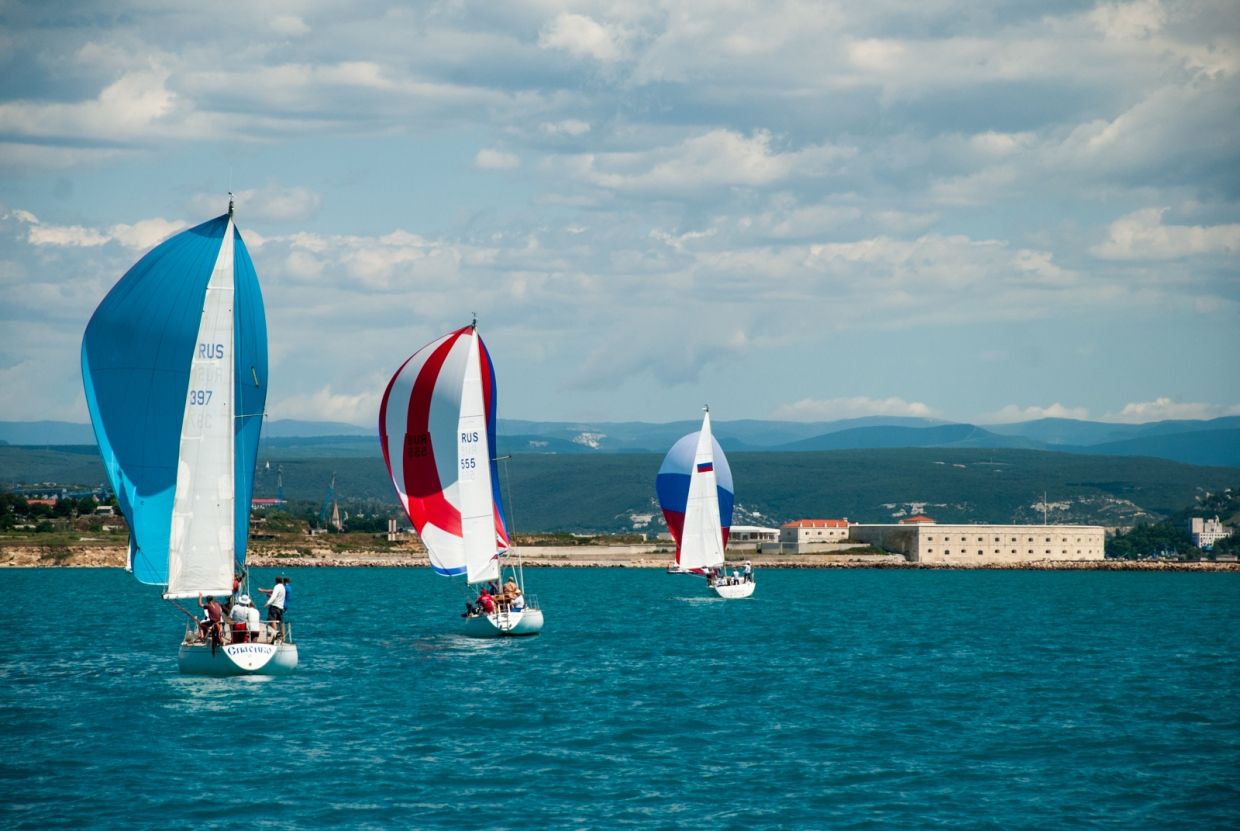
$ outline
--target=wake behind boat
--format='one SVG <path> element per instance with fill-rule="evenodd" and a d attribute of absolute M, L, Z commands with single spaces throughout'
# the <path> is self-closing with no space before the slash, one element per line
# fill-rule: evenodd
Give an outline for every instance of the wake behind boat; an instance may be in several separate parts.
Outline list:
<path fill-rule="evenodd" d="M 267 336 L 262 298 L 255 269 L 234 222 L 231 202 L 228 213 L 171 237 L 140 259 L 107 294 L 87 324 L 82 347 L 82 373 L 88 407 L 107 475 L 130 528 L 128 568 L 141 583 L 164 586 L 163 597 L 183 609 L 176 599 L 220 597 L 238 601 L 243 592 L 253 478 L 267 390 Z M 297 666 L 297 651 L 286 625 L 278 617 L 258 632 L 225 624 L 222 605 L 205 603 L 209 613 L 205 625 L 192 619 L 178 654 L 181 672 L 216 675 L 281 674 Z"/>
<path fill-rule="evenodd" d="M 665 519 L 676 545 L 676 563 L 667 571 L 705 576 L 708 591 L 717 596 L 730 599 L 747 597 L 753 594 L 755 585 L 751 565 L 746 562 L 744 574 L 726 571 L 725 554 L 734 503 L 732 475 L 726 457 L 711 431 L 709 407 L 705 407 L 702 428 L 679 439 L 668 452 L 656 476 L 656 490 Z"/>
<path fill-rule="evenodd" d="M 467 594 L 464 633 L 478 637 L 536 635 L 543 629 L 543 614 L 535 598 L 525 594 L 523 569 L 517 559 L 501 589 L 501 557 L 512 550 L 504 514 L 496 459 L 494 455 L 497 401 L 496 379 L 489 354 L 474 323 L 445 335 L 417 351 L 396 371 L 383 395 L 378 427 L 384 458 L 399 499 L 425 546 L 434 571 L 449 577 L 464 576 Z M 475 601 L 470 587 L 481 586 Z"/>

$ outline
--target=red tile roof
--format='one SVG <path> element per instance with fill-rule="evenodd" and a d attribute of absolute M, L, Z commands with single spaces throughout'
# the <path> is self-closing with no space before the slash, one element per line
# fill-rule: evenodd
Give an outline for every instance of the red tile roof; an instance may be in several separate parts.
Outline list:
<path fill-rule="evenodd" d="M 849 527 L 849 523 L 847 519 L 805 519 L 786 523 L 781 526 L 783 528 L 845 528 Z"/>
<path fill-rule="evenodd" d="M 911 516 L 904 519 L 900 520 L 900 524 L 913 524 L 924 523 L 935 524 L 936 522 L 933 518 L 919 514 L 917 515 Z"/>

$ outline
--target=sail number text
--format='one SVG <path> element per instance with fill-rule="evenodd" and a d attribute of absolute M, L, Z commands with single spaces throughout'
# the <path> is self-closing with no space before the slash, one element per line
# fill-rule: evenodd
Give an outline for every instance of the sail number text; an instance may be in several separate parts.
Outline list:
<path fill-rule="evenodd" d="M 418 433 L 407 433 L 405 437 L 405 457 L 427 457 L 430 452 L 430 440 L 429 433 L 425 432 Z"/>
<path fill-rule="evenodd" d="M 208 405 L 214 392 L 210 389 L 201 390 L 189 390 L 189 402 L 191 405 L 202 406 Z"/>
<path fill-rule="evenodd" d="M 473 470 L 477 468 L 477 460 L 476 456 L 480 435 L 478 431 L 468 431 L 460 433 L 460 442 L 464 452 L 470 455 L 462 455 L 459 460 L 460 469 L 464 471 Z"/>
<path fill-rule="evenodd" d="M 198 345 L 198 354 L 200 359 L 216 360 L 224 358 L 224 344 L 220 343 L 200 343 Z"/>

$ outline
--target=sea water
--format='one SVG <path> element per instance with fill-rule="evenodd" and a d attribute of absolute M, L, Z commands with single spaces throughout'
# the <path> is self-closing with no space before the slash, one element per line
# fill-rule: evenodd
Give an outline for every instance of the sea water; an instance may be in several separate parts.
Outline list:
<path fill-rule="evenodd" d="M 527 583 L 546 611 L 545 632 L 531 639 L 478 641 L 459 635 L 462 589 L 424 569 L 323 569 L 293 569 L 291 614 L 302 662 L 293 677 L 212 679 L 182 676 L 175 669 L 182 614 L 119 570 L 4 570 L 0 672 L 0 826 L 7 828 L 420 828 L 483 829 L 602 828 L 1116 828 L 1221 829 L 1240 825 L 1240 574 L 1006 571 L 762 570 L 752 600 L 708 599 L 698 578 L 629 569 L 527 569 Z M 255 572 L 253 586 L 271 586 L 268 570 Z"/>

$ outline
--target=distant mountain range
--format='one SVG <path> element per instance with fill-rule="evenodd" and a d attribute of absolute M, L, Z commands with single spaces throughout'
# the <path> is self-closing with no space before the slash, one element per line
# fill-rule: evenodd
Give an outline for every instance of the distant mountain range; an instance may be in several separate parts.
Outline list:
<path fill-rule="evenodd" d="M 909 448 L 1022 449 L 1109 456 L 1146 456 L 1197 465 L 1240 466 L 1240 415 L 1207 420 L 1180 420 L 1133 424 L 1104 423 L 1069 419 L 1045 419 L 1009 424 L 979 426 L 918 418 L 872 417 L 823 422 L 741 420 L 714 422 L 715 436 L 726 451 L 804 452 L 812 451 Z M 684 434 L 698 429 L 698 420 L 658 424 L 639 422 L 540 422 L 500 419 L 497 453 L 574 454 L 661 453 Z M 275 420 L 264 425 L 263 440 L 265 452 L 293 457 L 324 456 L 356 457 L 380 454 L 374 430 L 346 423 Z M 95 444 L 90 425 L 51 421 L 32 422 L 0 422 L 0 444 L 41 447 Z"/>

